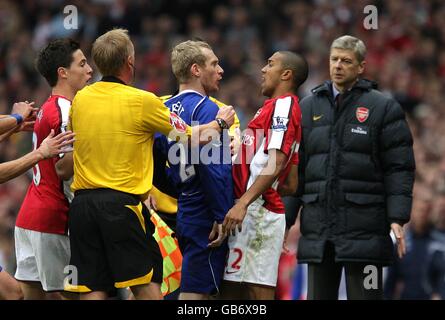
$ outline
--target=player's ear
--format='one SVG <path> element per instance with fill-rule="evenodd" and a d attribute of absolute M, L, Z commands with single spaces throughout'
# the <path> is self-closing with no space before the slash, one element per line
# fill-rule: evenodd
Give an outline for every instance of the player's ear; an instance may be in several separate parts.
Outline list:
<path fill-rule="evenodd" d="M 62 67 L 59 67 L 57 70 L 58 79 L 59 78 L 66 79 L 68 77 L 66 68 Z"/>
<path fill-rule="evenodd" d="M 196 63 L 194 63 L 190 68 L 190 70 L 191 76 L 195 77 L 199 77 L 200 75 L 200 71 L 201 71 L 198 64 Z"/>
<path fill-rule="evenodd" d="M 281 76 L 281 80 L 286 81 L 288 81 L 292 79 L 292 70 L 286 69 L 282 71 Z"/>

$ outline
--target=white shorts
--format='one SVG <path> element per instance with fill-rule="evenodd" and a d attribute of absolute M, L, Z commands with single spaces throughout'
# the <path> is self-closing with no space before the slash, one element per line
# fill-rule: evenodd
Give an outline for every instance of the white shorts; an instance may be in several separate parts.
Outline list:
<path fill-rule="evenodd" d="M 242 224 L 242 233 L 237 232 L 235 236 L 229 236 L 228 244 L 229 246 L 229 254 L 224 274 L 224 280 L 265 285 L 275 287 L 277 282 L 279 259 L 281 255 L 286 223 L 284 214 L 273 213 L 262 206 L 263 200 L 258 199 L 248 207 L 247 213 Z"/>
<path fill-rule="evenodd" d="M 15 227 L 15 241 L 17 265 L 15 276 L 16 280 L 29 281 L 36 281 L 41 283 L 44 290 L 49 292 L 52 291 L 63 291 L 65 274 L 63 269 L 69 264 L 70 256 L 70 245 L 68 236 L 55 234 L 46 233 Z"/>

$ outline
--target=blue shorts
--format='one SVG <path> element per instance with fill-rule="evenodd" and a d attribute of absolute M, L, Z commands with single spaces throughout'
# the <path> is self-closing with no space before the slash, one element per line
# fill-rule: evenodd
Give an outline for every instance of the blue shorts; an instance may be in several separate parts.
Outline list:
<path fill-rule="evenodd" d="M 215 294 L 219 292 L 219 288 L 222 280 L 228 251 L 227 240 L 223 242 L 220 247 L 214 248 L 207 247 L 208 243 L 210 242 L 208 238 L 211 231 L 211 228 L 187 224 L 177 223 L 177 233 L 180 249 L 183 256 L 181 278 L 180 292 L 210 294 Z"/>

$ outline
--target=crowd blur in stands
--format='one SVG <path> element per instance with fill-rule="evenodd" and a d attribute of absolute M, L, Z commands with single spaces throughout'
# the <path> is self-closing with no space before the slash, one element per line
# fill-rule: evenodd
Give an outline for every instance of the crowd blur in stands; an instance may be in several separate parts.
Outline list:
<path fill-rule="evenodd" d="M 8 114 L 13 102 L 28 100 L 40 105 L 49 95 L 50 89 L 34 68 L 35 53 L 51 39 L 68 36 L 78 40 L 87 56 L 96 37 L 115 26 L 129 29 L 136 51 L 136 77 L 135 86 L 161 95 L 173 93 L 176 89 L 169 61 L 170 50 L 177 42 L 195 37 L 209 41 L 220 59 L 225 72 L 218 98 L 226 103 L 234 105 L 244 128 L 263 100 L 259 90 L 260 70 L 266 58 L 277 50 L 292 50 L 304 54 L 310 63 L 310 77 L 299 94 L 302 98 L 314 87 L 328 78 L 328 58 L 329 46 L 333 39 L 344 34 L 351 34 L 363 40 L 368 47 L 366 78 L 377 81 L 381 90 L 397 99 L 406 111 L 415 141 L 414 145 L 417 169 L 414 197 L 419 199 L 414 207 L 413 224 L 406 229 L 412 230 L 410 239 L 427 239 L 419 254 L 432 260 L 430 270 L 412 270 L 416 263 L 397 263 L 398 268 L 409 268 L 391 276 L 387 292 L 390 298 L 404 297 L 404 282 L 425 281 L 419 277 L 434 277 L 444 269 L 445 225 L 445 104 L 445 2 L 440 0 L 394 0 L 390 1 L 336 0 L 289 1 L 285 0 L 230 0 L 226 1 L 190 0 L 165 1 L 119 0 L 53 0 L 1 0 L 0 5 L 0 114 Z M 29 173 L 0 186 L 0 264 L 10 271 L 14 271 L 14 247 L 12 234 L 15 218 L 30 181 Z M 31 149 L 31 137 L 29 133 L 20 133 L 0 145 L 0 161 L 4 162 L 18 157 Z M 378 30 L 366 30 L 363 25 L 365 6 L 372 4 L 378 8 Z M 78 15 L 78 29 L 64 29 L 65 5 L 75 5 Z M 436 288 L 428 281 L 423 297 L 442 297 L 444 288 Z M 288 259 L 289 268 L 294 271 L 295 259 Z M 288 292 L 278 297 L 291 298 Z M 292 281 L 293 272 L 287 275 Z M 96 71 L 95 80 L 100 78 Z"/>

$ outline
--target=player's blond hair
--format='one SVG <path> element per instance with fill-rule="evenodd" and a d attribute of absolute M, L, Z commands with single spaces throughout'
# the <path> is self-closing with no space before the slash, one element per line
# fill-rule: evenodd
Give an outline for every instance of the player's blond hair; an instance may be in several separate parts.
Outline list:
<path fill-rule="evenodd" d="M 92 47 L 92 57 L 101 74 L 104 76 L 114 76 L 118 75 L 121 69 L 127 61 L 128 57 L 134 53 L 134 48 L 126 29 L 114 29 L 107 32 L 96 39 Z"/>
<path fill-rule="evenodd" d="M 202 48 L 206 48 L 212 50 L 211 46 L 207 43 L 203 41 L 197 41 L 189 40 L 184 42 L 180 43 L 173 48 L 171 55 L 172 70 L 179 83 L 185 83 L 191 77 L 190 70 L 191 66 L 196 63 L 201 66 L 204 66 L 206 61 L 206 56 L 202 53 Z"/>

